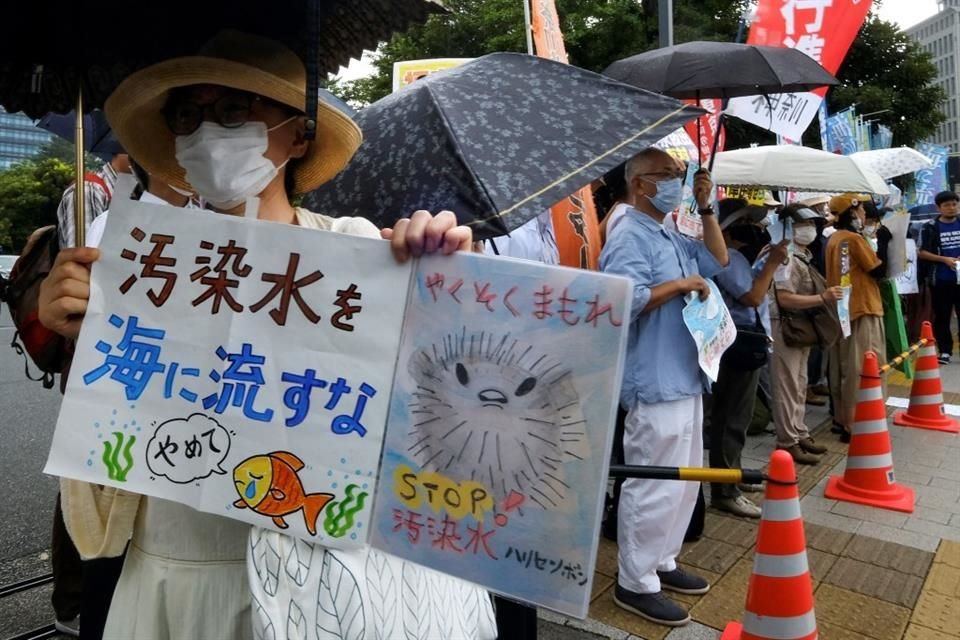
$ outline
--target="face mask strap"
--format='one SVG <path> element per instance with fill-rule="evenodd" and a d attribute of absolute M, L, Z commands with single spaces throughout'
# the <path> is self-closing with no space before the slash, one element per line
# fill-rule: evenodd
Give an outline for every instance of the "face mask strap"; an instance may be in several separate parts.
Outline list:
<path fill-rule="evenodd" d="M 285 120 L 273 126 L 266 129 L 268 133 L 280 128 L 299 117 L 299 115 L 293 115 Z"/>

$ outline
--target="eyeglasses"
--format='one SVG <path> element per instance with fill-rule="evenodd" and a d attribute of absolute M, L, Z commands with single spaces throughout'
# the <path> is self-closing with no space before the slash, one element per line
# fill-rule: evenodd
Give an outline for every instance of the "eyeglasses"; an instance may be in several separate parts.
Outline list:
<path fill-rule="evenodd" d="M 201 104 L 172 94 L 163 110 L 164 116 L 171 131 L 176 135 L 189 135 L 196 131 L 207 117 L 224 128 L 237 128 L 247 123 L 257 104 L 273 105 L 292 111 L 286 106 L 255 94 L 238 91 L 230 91 L 211 103 Z"/>
<path fill-rule="evenodd" d="M 686 170 L 677 168 L 679 169 L 671 171 L 649 172 L 651 173 L 638 174 L 641 176 L 652 176 L 656 178 L 656 181 L 666 180 L 678 178 L 683 178 L 686 174 Z"/>

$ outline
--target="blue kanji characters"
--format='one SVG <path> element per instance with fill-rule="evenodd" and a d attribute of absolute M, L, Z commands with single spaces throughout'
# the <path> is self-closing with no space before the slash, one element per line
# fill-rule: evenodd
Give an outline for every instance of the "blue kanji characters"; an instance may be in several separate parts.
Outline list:
<path fill-rule="evenodd" d="M 282 373 L 281 380 L 291 385 L 285 390 L 283 398 L 285 406 L 295 412 L 285 420 L 286 427 L 296 427 L 305 420 L 310 410 L 311 393 L 314 388 L 327 389 L 330 395 L 324 406 L 324 410 L 331 411 L 336 409 L 342 397 L 350 394 L 353 390 L 348 384 L 346 379 L 339 377 L 332 383 L 316 377 L 316 370 L 308 369 L 301 375 L 288 372 Z M 356 433 L 362 438 L 368 431 L 361 421 L 367 400 L 376 395 L 376 389 L 363 381 L 359 387 L 359 393 L 355 407 L 351 414 L 338 415 L 331 421 L 331 430 L 334 434 L 341 435 Z"/>
<path fill-rule="evenodd" d="M 342 414 L 335 417 L 331 423 L 331 429 L 335 434 L 344 435 L 355 432 L 361 437 L 366 435 L 367 429 L 360 421 L 368 399 L 376 395 L 376 390 L 364 381 L 359 387 L 360 395 L 357 399 L 357 403 L 352 414 Z M 346 385 L 346 381 L 342 378 L 338 378 L 336 382 L 330 386 L 331 398 L 324 407 L 329 410 L 334 410 L 342 394 L 350 394 L 351 389 Z"/>
<path fill-rule="evenodd" d="M 94 348 L 105 355 L 104 363 L 83 376 L 84 384 L 90 385 L 108 373 L 112 379 L 124 385 L 127 400 L 137 400 L 143 394 L 153 375 L 164 372 L 166 365 L 160 363 L 161 343 L 165 335 L 165 330 L 140 327 L 138 316 L 128 316 L 123 337 L 116 347 L 119 353 L 112 353 L 113 347 L 100 339 Z M 124 320 L 115 314 L 112 314 L 107 322 L 118 329 L 124 326 Z"/>
<path fill-rule="evenodd" d="M 324 389 L 327 385 L 327 381 L 317 378 L 315 369 L 307 369 L 303 375 L 299 375 L 287 372 L 282 373 L 281 378 L 282 382 L 293 384 L 284 393 L 283 399 L 286 407 L 294 411 L 293 415 L 285 419 L 285 426 L 294 427 L 302 423 L 309 412 L 310 404 L 310 395 L 313 388 Z"/>
<path fill-rule="evenodd" d="M 242 343 L 241 353 L 229 353 L 221 346 L 217 348 L 216 353 L 219 358 L 229 363 L 226 370 L 222 375 L 213 370 L 209 375 L 210 379 L 217 383 L 222 383 L 221 392 L 204 397 L 202 403 L 205 410 L 213 409 L 217 414 L 222 414 L 228 406 L 241 407 L 245 417 L 262 422 L 269 422 L 273 416 L 273 409 L 258 410 L 254 407 L 258 391 L 265 382 L 261 367 L 265 363 L 266 357 L 254 354 L 250 343 Z"/>
<path fill-rule="evenodd" d="M 197 368 L 184 367 L 180 368 L 180 362 L 172 362 L 168 367 L 164 387 L 164 398 L 168 399 L 172 397 L 173 393 L 174 380 L 178 371 L 184 376 L 199 377 L 201 371 Z M 185 388 L 181 388 L 179 392 L 179 396 L 191 403 L 196 401 L 198 397 L 196 393 Z"/>

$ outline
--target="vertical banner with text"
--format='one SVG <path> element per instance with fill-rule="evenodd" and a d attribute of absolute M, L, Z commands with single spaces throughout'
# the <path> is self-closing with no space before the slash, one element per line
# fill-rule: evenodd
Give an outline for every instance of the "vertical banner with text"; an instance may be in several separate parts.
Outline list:
<path fill-rule="evenodd" d="M 551 209 L 555 235 L 559 251 L 560 265 L 596 270 L 601 246 L 598 222 L 591 191 L 588 185 L 555 205 Z M 523 0 L 531 2 L 532 31 L 537 56 L 568 64 L 567 56 L 554 0 Z"/>
<path fill-rule="evenodd" d="M 760 0 L 755 19 L 750 28 L 748 44 L 795 48 L 812 58 L 835 75 L 873 4 L 870 0 Z M 826 91 L 824 87 L 812 92 L 800 92 L 738 98 L 731 101 L 727 111 L 737 117 L 794 140 L 800 140 L 803 133 L 817 113 Z"/>

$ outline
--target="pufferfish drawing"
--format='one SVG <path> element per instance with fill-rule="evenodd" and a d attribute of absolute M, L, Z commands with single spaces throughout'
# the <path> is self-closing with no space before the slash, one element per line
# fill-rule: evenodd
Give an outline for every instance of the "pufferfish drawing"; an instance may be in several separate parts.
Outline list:
<path fill-rule="evenodd" d="M 526 498 L 526 502 L 547 509 L 566 508 L 574 492 L 566 478 L 565 463 L 586 459 L 590 454 L 585 420 L 571 371 L 535 348 L 507 335 L 481 331 L 468 334 L 465 327 L 459 334 L 447 334 L 439 342 L 414 351 L 407 365 L 415 386 L 409 406 L 411 417 L 408 451 L 413 460 L 428 470 L 439 472 L 457 481 L 474 480 L 487 486 L 499 504 L 516 490 Z"/>
<path fill-rule="evenodd" d="M 312 536 L 317 534 L 316 523 L 321 512 L 335 495 L 327 493 L 316 493 L 306 494 L 298 473 L 305 465 L 295 454 L 283 450 L 267 454 L 249 457 L 238 464 L 233 473 L 235 488 L 241 498 L 232 504 L 236 509 L 250 508 L 253 512 L 271 517 L 274 524 L 283 530 L 288 527 L 284 517 L 302 510 L 307 530 Z"/>

